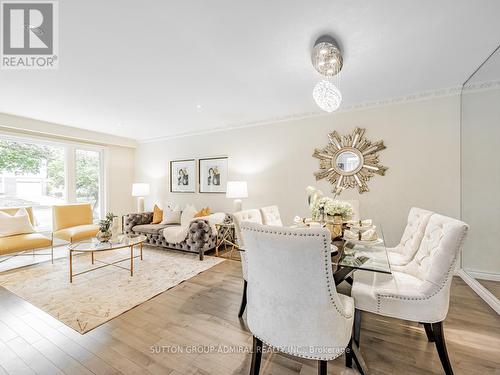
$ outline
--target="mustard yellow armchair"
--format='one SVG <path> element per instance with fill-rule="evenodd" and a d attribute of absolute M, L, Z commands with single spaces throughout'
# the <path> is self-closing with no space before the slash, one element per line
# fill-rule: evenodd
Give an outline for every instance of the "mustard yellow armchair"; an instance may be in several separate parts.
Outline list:
<path fill-rule="evenodd" d="M 90 204 L 73 204 L 69 205 L 65 205 L 53 206 L 53 238 L 61 239 L 70 243 L 95 237 L 99 229 L 98 225 L 93 225 L 93 218 L 92 209 Z"/>
<path fill-rule="evenodd" d="M 52 239 L 45 236 L 39 233 L 29 233 L 27 234 L 22 234 L 4 237 L 0 238 L 0 256 L 23 252 L 29 250 L 33 250 L 51 247 L 51 259 L 53 263 L 53 256 Z M 21 207 L 12 207 L 10 208 L 0 208 L 0 211 L 4 212 L 10 215 L 15 215 Z M 24 207 L 27 212 L 31 223 L 34 228 L 35 224 L 32 207 Z M 40 255 L 50 255 L 48 254 L 37 254 Z"/>

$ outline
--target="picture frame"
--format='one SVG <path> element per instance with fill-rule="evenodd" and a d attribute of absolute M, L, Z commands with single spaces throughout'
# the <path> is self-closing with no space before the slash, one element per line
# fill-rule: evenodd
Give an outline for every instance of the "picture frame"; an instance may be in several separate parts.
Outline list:
<path fill-rule="evenodd" d="M 198 161 L 198 173 L 199 193 L 215 193 L 226 194 L 226 187 L 228 179 L 228 157 L 214 157 L 212 158 L 200 158 Z"/>
<path fill-rule="evenodd" d="M 170 192 L 175 193 L 196 193 L 196 159 L 186 159 L 184 160 L 176 160 L 170 161 Z"/>

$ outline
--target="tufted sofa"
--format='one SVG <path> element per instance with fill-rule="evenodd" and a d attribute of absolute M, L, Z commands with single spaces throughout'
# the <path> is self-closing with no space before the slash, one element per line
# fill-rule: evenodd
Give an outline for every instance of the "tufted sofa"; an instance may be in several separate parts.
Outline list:
<path fill-rule="evenodd" d="M 200 260 L 203 260 L 205 252 L 215 248 L 216 242 L 217 234 L 213 232 L 211 227 L 207 220 L 201 218 L 190 223 L 188 234 L 185 240 L 176 244 L 168 243 L 163 236 L 163 229 L 173 225 L 177 226 L 180 224 L 151 224 L 153 217 L 153 212 L 146 212 L 144 213 L 134 213 L 123 216 L 123 230 L 125 234 L 144 234 L 147 238 L 146 243 L 151 245 L 195 253 L 199 254 Z"/>

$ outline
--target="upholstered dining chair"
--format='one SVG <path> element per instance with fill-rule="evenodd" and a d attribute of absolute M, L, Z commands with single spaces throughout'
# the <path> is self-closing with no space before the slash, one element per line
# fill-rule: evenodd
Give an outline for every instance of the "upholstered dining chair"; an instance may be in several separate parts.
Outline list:
<path fill-rule="evenodd" d="M 331 265 L 330 232 L 324 228 L 301 229 L 276 227 L 244 222 L 241 229 L 248 265 L 248 303 L 247 320 L 248 326 L 253 335 L 253 350 L 250 374 L 255 375 L 259 374 L 263 343 L 270 347 L 290 355 L 318 361 L 318 374 L 327 375 L 327 361 L 332 360 L 343 354 L 350 341 L 352 332 L 354 305 L 352 298 L 337 293 Z"/>
<path fill-rule="evenodd" d="M 268 206 L 260 208 L 260 210 L 262 217 L 262 223 L 265 225 L 278 226 L 282 227 L 283 225 L 280 214 L 278 206 L 272 205 L 274 206 Z"/>
<path fill-rule="evenodd" d="M 418 250 L 430 218 L 433 212 L 423 209 L 415 207 L 412 207 L 409 212 L 406 226 L 399 244 L 395 247 L 391 248 L 387 248 L 387 252 L 389 261 L 393 270 L 397 270 L 402 266 L 407 265 L 414 257 Z"/>
<path fill-rule="evenodd" d="M 242 266 L 242 272 L 244 281 L 243 288 L 242 299 L 239 310 L 238 317 L 241 318 L 245 310 L 247 302 L 247 263 L 243 240 L 241 234 L 241 225 L 245 222 L 250 222 L 255 223 L 262 224 L 262 217 L 261 212 L 257 209 L 249 209 L 236 212 L 232 216 L 235 228 L 235 233 L 236 241 L 238 248 L 244 251 L 240 251 L 241 262 Z"/>
<path fill-rule="evenodd" d="M 435 343 L 444 370 L 447 375 L 453 374 L 446 347 L 443 326 L 448 311 L 452 278 L 457 258 L 468 232 L 468 225 L 458 220 L 433 213 L 429 220 L 417 252 L 411 261 L 405 266 L 400 267 L 400 271 L 393 271 L 391 275 L 361 271 L 355 272 L 351 295 L 355 301 L 355 307 L 354 342 L 359 346 L 360 337 L 361 311 L 365 311 L 385 316 L 423 323 L 429 341 Z"/>

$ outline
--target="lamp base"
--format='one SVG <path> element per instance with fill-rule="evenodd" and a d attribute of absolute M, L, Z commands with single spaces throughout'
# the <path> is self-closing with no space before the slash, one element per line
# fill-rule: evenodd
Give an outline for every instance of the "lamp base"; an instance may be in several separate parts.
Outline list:
<path fill-rule="evenodd" d="M 139 213 L 143 213 L 144 211 L 144 197 L 138 197 L 137 206 L 137 212 Z"/>
<path fill-rule="evenodd" d="M 240 199 L 235 199 L 233 203 L 234 207 L 234 212 L 237 212 L 242 210 L 242 200 Z"/>

